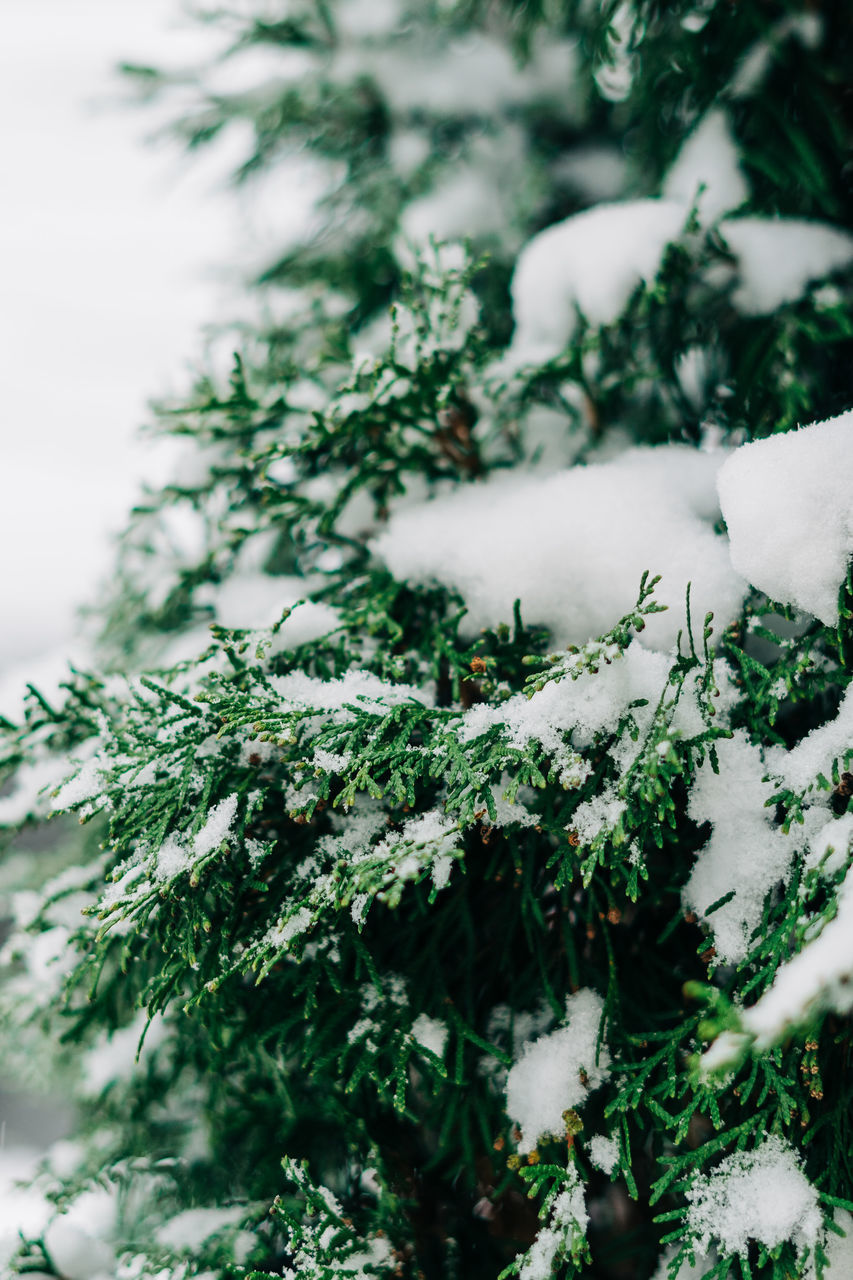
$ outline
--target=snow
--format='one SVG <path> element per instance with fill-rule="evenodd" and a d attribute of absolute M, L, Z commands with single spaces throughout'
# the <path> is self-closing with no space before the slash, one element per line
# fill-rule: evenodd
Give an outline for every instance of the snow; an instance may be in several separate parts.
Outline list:
<path fill-rule="evenodd" d="M 386 887 L 379 896 L 388 896 L 393 906 L 400 884 L 418 878 L 425 868 L 429 868 L 435 890 L 442 890 L 449 882 L 453 861 L 461 855 L 459 827 L 455 821 L 435 808 L 405 822 L 400 832 L 393 833 L 374 847 L 355 853 L 354 864 L 364 859 L 372 865 L 379 859 L 392 863 L 385 875 Z"/>
<path fill-rule="evenodd" d="M 313 922 L 312 912 L 306 907 L 301 907 L 286 920 L 270 929 L 265 936 L 264 941 L 271 947 L 280 947 L 285 948 L 295 938 L 300 936 L 309 929 Z"/>
<path fill-rule="evenodd" d="M 464 713 L 459 733 L 460 742 L 470 741 L 496 726 L 501 726 L 511 747 L 524 750 L 531 738 L 539 741 L 547 753 L 561 763 L 565 786 L 578 785 L 586 776 L 588 767 L 576 750 L 589 746 L 597 734 L 615 732 L 630 703 L 643 699 L 649 705 L 635 708 L 633 713 L 641 734 L 647 727 L 668 678 L 670 663 L 664 655 L 651 652 L 634 640 L 620 657 L 617 649 L 610 664 L 603 664 L 597 672 L 585 671 L 577 677 L 551 681 L 530 696 L 516 694 L 494 708 L 480 703 Z M 633 741 L 623 739 L 614 749 L 623 766 L 626 762 L 624 753 L 637 750 Z M 572 733 L 572 744 L 567 747 L 563 736 Z"/>
<path fill-rule="evenodd" d="M 789 1027 L 800 1024 L 830 1007 L 843 1014 L 853 1009 L 853 870 L 849 870 L 838 892 L 836 915 L 799 953 L 780 967 L 769 990 L 743 1016 L 744 1029 L 756 1037 L 759 1048 L 765 1048 L 780 1039 Z"/>
<path fill-rule="evenodd" d="M 704 1280 L 713 1265 L 714 1259 L 710 1256 L 697 1254 L 695 1264 L 686 1261 L 681 1264 L 677 1273 L 676 1280 Z M 651 1280 L 670 1280 L 669 1269 L 669 1263 L 674 1254 L 668 1251 L 661 1258 L 658 1266 Z"/>
<path fill-rule="evenodd" d="M 18 1186 L 18 1182 L 26 1182 L 34 1176 L 40 1154 L 27 1148 L 5 1148 L 0 1145 L 0 1205 L 2 1209 L 0 1216 L 0 1272 L 21 1244 L 20 1232 L 36 1235 L 40 1233 L 51 1211 L 51 1207 L 37 1187 Z"/>
<path fill-rule="evenodd" d="M 48 757 L 43 759 L 23 764 L 16 770 L 11 790 L 0 798 L 0 827 L 11 826 L 24 821 L 27 817 L 43 814 L 51 807 L 51 801 L 45 792 L 55 787 L 67 771 L 67 762 L 55 757 Z"/>
<path fill-rule="evenodd" d="M 838 594 L 853 546 L 853 409 L 831 419 L 740 446 L 721 467 L 718 478 L 720 505 L 728 528 L 732 561 L 737 571 L 775 601 L 792 605 L 813 614 L 830 627 L 838 621 Z"/>
<path fill-rule="evenodd" d="M 723 454 L 704 454 L 685 446 L 631 449 L 610 461 L 542 477 L 520 469 L 395 512 L 371 546 L 397 579 L 424 584 L 438 581 L 459 591 L 469 610 L 464 626 L 468 633 L 512 620 L 514 601 L 520 598 L 524 622 L 548 626 L 555 646 L 584 642 L 607 631 L 635 604 L 643 571 L 663 575 L 654 597 L 669 610 L 647 618 L 642 642 L 668 651 L 685 625 L 685 590 L 691 582 L 692 613 L 699 626 L 706 610 L 714 611 L 718 630 L 738 615 L 745 586 L 731 566 L 726 540 L 714 533 L 711 520 L 717 504 L 713 485 Z"/>
<path fill-rule="evenodd" d="M 116 1254 L 109 1240 L 115 1229 L 117 1213 L 117 1188 L 114 1183 L 96 1187 L 77 1196 L 65 1212 L 51 1221 L 42 1235 L 47 1252 L 62 1280 L 114 1280 L 116 1263 Z"/>
<path fill-rule="evenodd" d="M 712 221 L 725 212 L 736 208 L 748 199 L 749 189 L 739 166 L 736 144 L 732 135 L 727 113 L 718 107 L 707 113 L 688 137 L 664 180 L 662 194 L 665 199 L 682 202 L 689 207 L 698 199 L 698 211 L 703 221 Z M 699 188 L 703 183 L 706 188 L 699 197 Z"/>
<path fill-rule="evenodd" d="M 772 1249 L 789 1239 L 800 1250 L 816 1243 L 823 1223 L 817 1191 L 800 1169 L 794 1149 L 781 1138 L 772 1135 L 753 1151 L 737 1152 L 727 1157 L 708 1175 L 698 1175 L 686 1193 L 689 1205 L 686 1219 L 700 1249 L 707 1250 L 712 1241 L 718 1243 L 723 1251 L 745 1257 L 751 1239 Z"/>
<path fill-rule="evenodd" d="M 846 1280 L 853 1275 L 853 1216 L 845 1209 L 835 1209 L 834 1222 L 845 1234 L 841 1237 L 829 1231 L 824 1246 L 828 1259 L 828 1266 L 824 1268 L 823 1275 L 826 1280 Z M 806 1280 L 816 1280 L 816 1269 L 812 1263 L 806 1274 Z"/>
<path fill-rule="evenodd" d="M 58 1273 L 65 1280 L 111 1280 L 115 1273 L 116 1260 L 115 1251 L 107 1242 L 94 1238 L 86 1232 L 69 1224 L 65 1218 L 61 1217 L 54 1220 L 48 1227 L 43 1237 L 46 1250 Z"/>
<path fill-rule="evenodd" d="M 322 680 L 298 671 L 270 678 L 269 683 L 289 709 L 298 710 L 335 713 L 338 719 L 347 719 L 346 706 L 352 704 L 374 714 L 386 714 L 389 707 L 413 700 L 424 705 L 430 705 L 430 697 L 426 692 L 406 684 L 396 684 L 386 681 L 367 671 L 352 669 L 338 679 Z"/>
<path fill-rule="evenodd" d="M 239 797 L 236 792 L 221 801 L 209 812 L 206 822 L 196 834 L 193 841 L 193 849 L 196 856 L 204 856 L 220 846 L 230 833 L 236 812 Z"/>
<path fill-rule="evenodd" d="M 811 281 L 821 279 L 853 262 L 853 236 L 846 232 L 818 222 L 800 219 L 747 216 L 724 219 L 719 225 L 720 234 L 737 260 L 739 283 L 732 296 L 732 303 L 742 313 L 749 316 L 770 315 L 786 303 L 800 299 Z"/>
<path fill-rule="evenodd" d="M 814 783 L 819 772 L 828 780 L 831 776 L 833 761 L 844 759 L 846 753 L 853 748 L 853 685 L 849 685 L 835 717 L 823 725 L 813 730 L 804 738 L 785 756 L 781 771 L 785 785 L 795 791 L 802 791 Z"/>
<path fill-rule="evenodd" d="M 411 1034 L 415 1041 L 440 1058 L 443 1057 L 448 1035 L 448 1029 L 445 1023 L 437 1019 L 432 1018 L 425 1013 L 421 1013 L 416 1019 L 411 1028 Z"/>
<path fill-rule="evenodd" d="M 688 207 L 680 201 L 648 199 L 614 203 L 602 203 L 543 230 L 525 246 L 518 258 L 510 287 L 516 328 L 505 362 L 508 371 L 525 364 L 542 363 L 560 354 L 571 341 L 578 327 L 578 309 L 592 326 L 611 323 L 621 314 L 635 289 L 643 282 L 651 283 L 657 275 L 666 245 L 678 238 L 687 219 Z"/>
<path fill-rule="evenodd" d="M 703 1082 L 711 1080 L 716 1076 L 730 1074 L 729 1069 L 742 1060 L 749 1049 L 751 1038 L 748 1033 L 726 1030 L 719 1034 L 709 1047 L 702 1053 L 700 1061 L 700 1077 Z"/>
<path fill-rule="evenodd" d="M 103 779 L 104 761 L 95 755 L 81 764 L 74 776 L 64 783 L 52 800 L 52 809 L 57 812 L 69 809 L 97 797 L 102 789 Z M 77 761 L 66 761 L 65 772 L 69 765 Z"/>
<path fill-rule="evenodd" d="M 491 167 L 473 163 L 459 165 L 427 194 L 410 202 L 402 213 L 401 230 L 404 241 L 416 245 L 427 242 L 431 236 L 438 240 L 461 238 L 467 235 L 501 235 L 503 243 L 511 233 L 508 225 L 507 210 L 495 197 L 495 173 L 488 172 Z M 413 267 L 416 255 L 403 244 L 397 248 L 397 257 L 405 267 Z"/>
<path fill-rule="evenodd" d="M 191 854 L 178 836 L 172 834 L 163 842 L 157 853 L 154 872 L 156 879 L 164 882 L 173 879 L 188 869 L 192 862 Z"/>
<path fill-rule="evenodd" d="M 593 1135 L 590 1139 L 588 1145 L 588 1152 L 591 1163 L 605 1173 L 610 1174 L 616 1165 L 620 1154 L 620 1145 L 618 1139 L 601 1135 Z"/>
<path fill-rule="evenodd" d="M 567 1187 L 556 1196 L 551 1206 L 547 1223 L 540 1229 L 533 1243 L 523 1257 L 519 1274 L 520 1280 L 550 1280 L 554 1273 L 554 1265 L 562 1253 L 570 1252 L 573 1236 L 584 1234 L 589 1221 L 583 1189 L 574 1166 L 570 1166 L 566 1175 Z"/>
<path fill-rule="evenodd" d="M 236 1227 L 247 1215 L 246 1205 L 228 1207 L 198 1208 L 185 1210 L 165 1221 L 155 1232 L 157 1242 L 176 1252 L 185 1251 L 197 1252 L 211 1236 L 226 1229 Z"/>
<path fill-rule="evenodd" d="M 313 641 L 340 626 L 340 614 L 329 605 L 305 600 L 314 584 L 300 577 L 237 572 L 218 584 L 205 584 L 196 591 L 196 603 L 213 607 L 216 620 L 224 628 L 253 630 L 273 627 L 280 620 L 285 609 L 294 607 L 299 600 L 304 601 L 286 620 L 272 648 L 275 652 Z"/>
<path fill-rule="evenodd" d="M 627 167 L 625 153 L 615 146 L 590 144 L 576 147 L 560 155 L 555 161 L 551 169 L 552 177 L 558 182 L 573 188 L 591 203 L 603 201 L 614 201 L 623 194 L 627 180 Z"/>
<path fill-rule="evenodd" d="M 429 38 L 417 38 L 383 48 L 350 48 L 338 55 L 333 73 L 338 80 L 365 74 L 373 77 L 396 118 L 425 114 L 438 118 L 479 115 L 492 121 L 513 108 L 528 103 L 550 101 L 570 116 L 576 111 L 572 86 L 577 74 L 578 56 L 575 44 L 564 40 L 534 39 L 531 60 L 524 66 L 518 64 L 505 43 L 488 35 L 469 32 L 464 38 L 447 41 L 439 47 L 429 47 Z"/>
<path fill-rule="evenodd" d="M 831 877 L 842 870 L 849 855 L 850 848 L 853 843 L 853 812 L 849 811 L 827 822 L 818 832 L 812 841 L 805 858 L 806 868 L 819 868 L 824 877 Z"/>
<path fill-rule="evenodd" d="M 504 377 L 527 365 L 541 364 L 562 354 L 578 330 L 578 311 L 595 327 L 616 321 L 641 283 L 651 284 L 658 274 L 667 245 L 686 235 L 688 216 L 696 203 L 700 221 L 706 226 L 747 201 L 749 192 L 726 110 L 713 107 L 688 136 L 662 183 L 661 198 L 599 203 L 534 235 L 518 256 L 511 286 L 515 330 L 511 345 L 496 368 Z M 718 223 L 720 234 L 736 260 L 738 278 L 731 301 L 745 315 L 765 315 L 802 296 L 811 281 L 821 279 L 853 262 L 853 237 L 845 231 L 814 221 L 757 216 L 727 217 Z M 482 215 L 494 223 L 498 214 L 494 205 Z M 476 198 L 478 210 L 489 193 L 480 190 Z M 466 194 L 466 208 L 474 198 Z"/>
<path fill-rule="evenodd" d="M 760 923 L 766 894 L 789 874 L 796 847 L 793 839 L 773 823 L 773 810 L 763 806 L 775 789 L 773 783 L 762 780 L 769 771 L 759 747 L 752 745 L 743 730 L 737 730 L 733 737 L 716 742 L 720 773 L 715 773 L 708 758 L 699 770 L 689 800 L 688 815 L 698 824 L 711 821 L 714 831 L 700 853 L 683 892 L 684 905 L 711 926 L 719 960 L 739 964 L 748 953 L 752 933 Z M 733 889 L 735 897 L 707 916 L 708 908 Z"/>
<path fill-rule="evenodd" d="M 360 39 L 386 36 L 392 33 L 401 21 L 401 6 L 398 0 L 339 0 L 335 10 L 335 26 L 339 34 L 351 39 Z"/>
<path fill-rule="evenodd" d="M 541 1139 L 565 1134 L 564 1111 L 578 1106 L 608 1078 L 610 1058 L 605 1043 L 598 1049 L 599 1035 L 604 1008 L 602 998 L 590 988 L 584 988 L 566 999 L 566 1024 L 524 1045 L 521 1055 L 509 1072 L 506 1083 L 506 1106 L 508 1115 L 521 1127 L 520 1152 L 530 1152 Z"/>

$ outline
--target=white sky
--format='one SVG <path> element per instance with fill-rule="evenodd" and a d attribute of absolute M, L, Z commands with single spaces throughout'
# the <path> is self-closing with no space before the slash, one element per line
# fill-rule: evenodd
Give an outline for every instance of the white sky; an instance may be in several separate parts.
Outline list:
<path fill-rule="evenodd" d="M 3 35 L 0 44 L 0 388 L 0 669 L 68 643 L 75 609 L 110 563 L 107 531 L 120 529 L 147 463 L 133 433 L 146 416 L 146 401 L 180 385 L 198 350 L 197 332 L 205 322 L 225 318 L 217 264 L 233 260 L 234 217 L 211 162 L 193 166 L 174 148 L 146 148 L 142 142 L 157 121 L 143 109 L 124 109 L 114 101 L 122 90 L 111 69 L 119 59 L 177 63 L 195 61 L 208 37 L 195 26 L 180 25 L 178 0 L 3 0 Z"/>

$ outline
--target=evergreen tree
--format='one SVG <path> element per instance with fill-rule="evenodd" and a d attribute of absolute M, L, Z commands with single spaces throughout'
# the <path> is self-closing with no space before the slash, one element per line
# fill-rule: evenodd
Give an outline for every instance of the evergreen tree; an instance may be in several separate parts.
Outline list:
<path fill-rule="evenodd" d="M 2 993 L 4 1070 L 75 1091 L 78 1135 L 45 1157 L 42 1222 L 4 1240 L 3 1273 L 81 1280 L 212 1277 L 630 1278 L 784 1280 L 853 1275 L 851 1128 L 853 636 L 853 386 L 853 200 L 850 12 L 843 2 L 435 0 L 236 0 L 198 20 L 220 24 L 228 49 L 214 65 L 184 76 L 128 67 L 142 95 L 180 95 L 180 133 L 192 149 L 240 129 L 253 143 L 236 179 L 285 204 L 295 157 L 321 191 L 308 230 L 261 271 L 251 318 L 219 334 L 235 353 L 224 377 L 215 360 L 180 401 L 159 406 L 157 425 L 187 445 L 171 484 L 144 497 L 129 519 L 91 670 L 73 670 L 58 691 L 31 688 L 18 721 L 3 725 L 1 816 L 20 883 Z M 27 830 L 52 813 L 58 816 L 52 853 L 26 858 Z"/>

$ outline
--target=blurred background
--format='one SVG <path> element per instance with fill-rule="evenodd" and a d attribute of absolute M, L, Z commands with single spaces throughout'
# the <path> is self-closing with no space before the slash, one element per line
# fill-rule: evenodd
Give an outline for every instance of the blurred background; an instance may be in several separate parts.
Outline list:
<path fill-rule="evenodd" d="M 189 66 L 210 54 L 203 26 L 185 20 L 178 0 L 4 0 L 0 68 L 0 143 L 3 197 L 0 218 L 0 644 L 0 713 L 13 714 L 26 680 L 51 682 L 80 647 L 75 635 L 75 609 L 92 596 L 111 559 L 111 535 L 120 529 L 143 479 L 160 475 L 164 462 L 136 433 L 146 418 L 146 401 L 184 384 L 204 325 L 223 311 L 237 281 L 216 264 L 235 261 L 235 241 L 245 232 L 245 211 L 225 197 L 228 149 L 192 162 L 162 133 L 165 121 L 134 103 L 115 67 L 124 59 L 168 67 Z M 60 1101 L 35 1105 L 15 1090 L 15 1081 L 0 1081 L 0 1205 L 26 1220 L 14 1179 L 26 1175 L 41 1147 L 62 1133 L 68 1121 Z"/>
<path fill-rule="evenodd" d="M 0 220 L 0 343 L 2 451 L 0 470 L 0 685 L 15 684 L 15 668 L 25 662 L 28 678 L 48 654 L 71 643 L 75 609 L 110 562 L 109 532 L 119 529 L 146 470 L 158 465 L 135 437 L 148 400 L 183 382 L 202 324 L 216 315 L 229 285 L 215 264 L 233 258 L 234 213 L 223 196 L 228 156 L 189 161 L 164 133 L 156 113 L 136 106 L 115 67 L 123 59 L 168 66 L 189 65 L 205 55 L 205 29 L 183 19 L 177 0 L 4 0 L 4 35 L 0 50 L 3 198 Z"/>

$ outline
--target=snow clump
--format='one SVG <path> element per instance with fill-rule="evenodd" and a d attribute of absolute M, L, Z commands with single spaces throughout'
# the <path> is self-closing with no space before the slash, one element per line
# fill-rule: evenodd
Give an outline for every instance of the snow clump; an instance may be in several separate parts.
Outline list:
<path fill-rule="evenodd" d="M 588 1151 L 590 1162 L 605 1173 L 610 1174 L 616 1165 L 620 1154 L 619 1141 L 615 1138 L 602 1135 L 595 1135 L 589 1140 Z"/>
<path fill-rule="evenodd" d="M 759 1048 L 763 1049 L 778 1041 L 790 1026 L 798 1024 L 830 1007 L 843 1015 L 853 1008 L 853 874 L 850 869 L 839 890 L 837 914 L 804 949 L 780 967 L 769 990 L 743 1016 L 743 1025 L 755 1038 Z"/>
<path fill-rule="evenodd" d="M 728 528 L 732 561 L 735 569 L 774 601 L 794 605 L 833 627 L 838 622 L 838 595 L 853 547 L 853 409 L 832 419 L 745 444 L 733 453 L 719 470 L 718 485 L 721 508 Z"/>
<path fill-rule="evenodd" d="M 728 963 L 738 964 L 746 957 L 754 931 L 761 922 L 764 901 L 769 890 L 788 875 L 795 850 L 793 839 L 772 822 L 773 811 L 764 806 L 775 787 L 763 780 L 768 771 L 759 748 L 751 743 L 743 730 L 737 730 L 733 737 L 716 742 L 719 770 L 715 773 L 708 759 L 699 770 L 689 800 L 689 815 L 696 823 L 713 822 L 713 832 L 701 851 L 683 893 L 685 905 L 711 926 L 719 959 Z M 708 909 L 733 890 L 734 897 L 710 913 Z"/>
<path fill-rule="evenodd" d="M 725 219 L 720 225 L 720 232 L 737 261 L 739 281 L 730 301 L 741 314 L 753 316 L 772 314 L 787 302 L 793 302 L 802 296 L 810 283 L 845 267 L 853 261 L 853 236 L 839 229 L 810 220 L 749 216 Z"/>
<path fill-rule="evenodd" d="M 497 369 L 509 377 L 523 366 L 541 364 L 560 355 L 575 337 L 581 315 L 594 327 L 617 321 L 640 284 L 652 285 L 660 271 L 667 246 L 680 239 L 700 240 L 715 223 L 735 260 L 737 281 L 730 303 L 744 315 L 765 315 L 802 296 L 809 284 L 853 262 L 853 235 L 817 221 L 753 216 L 720 218 L 747 201 L 749 193 L 726 112 L 713 108 L 689 134 L 663 182 L 662 197 L 599 204 L 544 229 L 525 246 L 517 260 L 511 287 L 515 331 L 511 345 Z"/>
<path fill-rule="evenodd" d="M 695 200 L 703 220 L 711 220 L 723 212 L 736 208 L 748 199 L 749 190 L 739 164 L 737 151 L 726 112 L 717 108 L 708 111 L 689 135 L 664 181 L 662 192 L 665 199 L 684 202 L 690 206 Z"/>
<path fill-rule="evenodd" d="M 556 647 L 602 635 L 634 607 L 643 572 L 663 575 L 654 598 L 669 611 L 648 616 L 641 640 L 650 647 L 670 651 L 685 623 L 685 592 L 690 582 L 692 615 L 698 620 L 711 610 L 720 629 L 738 615 L 746 585 L 731 566 L 726 540 L 713 531 L 717 508 L 715 481 L 723 453 L 702 453 L 683 445 L 631 449 L 609 461 L 585 467 L 577 466 L 543 478 L 520 469 L 480 484 L 463 486 L 436 499 L 396 511 L 371 548 L 398 579 L 422 584 L 437 580 L 459 591 L 469 609 L 465 626 L 468 633 L 512 620 L 514 600 L 520 599 L 524 622 L 548 626 Z"/>
<path fill-rule="evenodd" d="M 799 1251 L 816 1243 L 822 1226 L 822 1218 L 817 1191 L 801 1170 L 793 1148 L 781 1138 L 772 1135 L 753 1151 L 739 1151 L 728 1157 L 710 1174 L 697 1176 L 687 1193 L 688 1202 L 687 1221 L 699 1248 L 706 1252 L 712 1241 L 718 1243 L 724 1253 L 746 1256 L 750 1239 L 772 1249 L 790 1239 Z"/>
<path fill-rule="evenodd" d="M 442 1021 L 432 1018 L 425 1013 L 421 1013 L 416 1019 L 411 1028 L 411 1035 L 416 1042 L 440 1058 L 443 1056 L 448 1034 L 448 1028 Z"/>
<path fill-rule="evenodd" d="M 580 1105 L 590 1093 L 605 1082 L 609 1075 L 610 1054 L 603 1042 L 598 1045 L 604 1006 L 601 997 L 590 988 L 583 988 L 566 1000 L 566 1023 L 552 1032 L 524 1045 L 521 1056 L 509 1072 L 506 1083 L 506 1103 L 508 1115 L 520 1126 L 519 1152 L 530 1152 L 541 1139 L 565 1133 L 564 1112 Z"/>

